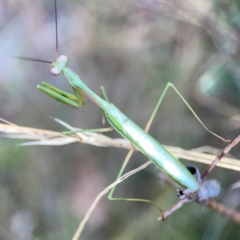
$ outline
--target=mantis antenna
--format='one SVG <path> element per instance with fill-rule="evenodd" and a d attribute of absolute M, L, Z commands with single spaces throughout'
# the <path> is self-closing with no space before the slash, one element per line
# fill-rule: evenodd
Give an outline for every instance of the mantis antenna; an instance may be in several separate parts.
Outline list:
<path fill-rule="evenodd" d="M 56 43 L 56 59 L 57 61 L 59 57 L 58 48 L 58 29 L 57 12 L 57 5 L 56 0 L 54 0 L 54 4 L 55 18 L 55 27 Z M 33 61 L 38 62 L 54 64 L 52 63 L 54 62 L 45 60 L 35 58 L 20 56 L 16 56 L 15 58 L 26 61 Z M 55 74 L 51 71 L 53 75 L 57 75 L 59 74 Z"/>
<path fill-rule="evenodd" d="M 57 60 L 59 56 L 58 51 L 58 28 L 57 13 L 57 7 L 56 0 L 54 0 L 55 15 L 55 28 L 56 42 L 56 58 Z"/>

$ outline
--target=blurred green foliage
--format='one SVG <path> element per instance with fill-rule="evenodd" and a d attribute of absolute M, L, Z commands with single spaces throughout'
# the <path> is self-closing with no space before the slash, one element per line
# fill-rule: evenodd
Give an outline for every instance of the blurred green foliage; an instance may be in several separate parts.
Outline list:
<path fill-rule="evenodd" d="M 126 115 L 144 127 L 157 100 L 167 82 L 173 82 L 209 128 L 225 138 L 232 139 L 238 135 L 238 122 L 232 120 L 227 116 L 215 112 L 211 107 L 211 102 L 204 102 L 209 94 L 238 107 L 239 99 L 239 7 L 238 1 L 205 1 L 187 2 L 127 1 L 64 1 L 58 0 L 59 28 L 59 46 L 60 54 L 66 54 L 69 59 L 69 66 L 97 93 L 100 86 L 104 85 L 110 101 L 120 108 Z M 102 189 L 114 181 L 127 151 L 121 149 L 99 148 L 91 146 L 76 144 L 59 147 L 44 146 L 24 147 L 17 146 L 18 140 L 0 138 L 0 239 L 70 239 L 93 200 Z M 101 127 L 101 111 L 91 102 L 86 103 L 82 113 L 47 98 L 35 89 L 35 85 L 45 80 L 67 91 L 71 90 L 63 76 L 56 78 L 50 75 L 49 65 L 19 61 L 12 57 L 21 55 L 53 61 L 55 56 L 54 14 L 52 1 L 11 0 L 0 2 L 0 56 L 2 60 L 0 68 L 0 117 L 19 125 L 61 131 L 65 130 L 48 117 L 54 116 L 74 126 L 87 129 Z M 109 239 L 113 240 L 136 239 L 240 239 L 239 225 L 209 209 L 204 209 L 196 203 L 186 205 L 164 222 L 157 222 L 158 212 L 150 206 L 143 203 L 111 202 L 104 198 L 98 205 L 84 231 L 82 239 Z M 189 149 L 205 145 L 223 149 L 225 145 L 204 130 L 179 99 L 171 90 L 167 95 L 150 130 L 151 134 L 162 143 Z M 149 170 L 138 173 L 118 186 L 116 196 L 153 199 L 164 211 L 177 201 L 176 191 L 168 185 L 161 186 L 158 177 L 158 170 L 151 166 Z M 218 200 L 233 208 L 239 208 L 239 190 L 229 192 L 229 186 L 238 180 L 239 173 L 217 168 L 211 174 L 210 178 L 217 178 L 224 188 Z M 146 158 L 137 152 L 131 160 L 127 170 L 139 166 Z M 211 89 L 206 88 L 202 76 L 211 76 Z M 240 154 L 237 147 L 232 153 L 239 158 Z M 115 131 L 109 136 L 120 137 Z M 206 167 L 200 164 L 196 164 L 202 170 Z"/>

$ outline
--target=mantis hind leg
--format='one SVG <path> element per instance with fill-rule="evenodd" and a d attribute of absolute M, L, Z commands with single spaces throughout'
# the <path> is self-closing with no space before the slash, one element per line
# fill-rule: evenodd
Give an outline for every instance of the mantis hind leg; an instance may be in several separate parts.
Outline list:
<path fill-rule="evenodd" d="M 146 199 L 121 198 L 113 198 L 113 194 L 115 190 L 116 186 L 112 188 L 108 196 L 109 201 L 110 200 L 127 201 L 144 202 L 152 204 L 155 208 L 157 208 L 162 214 L 163 212 L 153 201 Z M 134 146 L 129 152 L 124 161 L 119 173 L 118 174 L 117 179 L 119 179 L 122 175 L 124 170 L 132 155 L 134 151 Z M 109 102 L 107 95 L 103 86 L 101 86 L 100 89 L 102 98 L 106 101 Z M 105 115 L 103 111 L 103 118 L 104 120 L 103 124 L 105 124 Z"/>
<path fill-rule="evenodd" d="M 146 127 L 147 131 L 149 129 L 152 122 L 160 105 L 161 104 L 164 97 L 169 88 L 171 87 L 177 94 L 185 104 L 195 117 L 199 123 L 203 126 L 203 128 L 211 134 L 225 142 L 230 142 L 230 140 L 227 140 L 211 131 L 207 128 L 207 127 L 201 120 L 192 108 L 188 103 L 186 100 L 177 89 L 171 82 L 168 82 L 163 91 L 163 92 L 160 97 L 157 103 Z"/>
<path fill-rule="evenodd" d="M 213 132 L 208 129 L 200 119 L 191 107 L 173 84 L 169 82 L 165 87 L 153 111 L 145 128 L 145 131 L 148 132 L 154 118 L 158 110 L 167 91 L 170 87 L 173 88 L 178 95 L 189 109 L 191 111 L 198 121 L 208 132 L 224 141 L 228 141 L 223 138 L 219 136 Z M 124 198 L 115 198 L 114 199 L 113 194 L 116 188 L 116 186 L 112 188 L 108 196 L 108 199 L 111 200 L 127 201 L 144 202 L 152 204 L 155 208 L 156 207 L 161 213 L 162 211 L 155 203 L 150 200 L 146 199 L 142 199 Z M 122 175 L 127 164 L 130 159 L 131 155 L 130 157 L 127 156 L 124 161 L 122 166 L 118 174 L 117 179 L 119 179 Z"/>

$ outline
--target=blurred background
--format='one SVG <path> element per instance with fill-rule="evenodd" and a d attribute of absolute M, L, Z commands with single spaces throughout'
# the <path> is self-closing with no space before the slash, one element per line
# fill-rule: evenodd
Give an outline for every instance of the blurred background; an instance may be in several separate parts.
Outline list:
<path fill-rule="evenodd" d="M 213 131 L 227 139 L 232 139 L 239 134 L 240 71 L 239 62 L 240 5 L 238 1 L 207 1 L 203 0 L 193 1 L 116 0 L 112 1 L 58 0 L 59 52 L 68 56 L 68 66 L 76 72 L 95 92 L 99 93 L 99 86 L 104 86 L 110 100 L 135 122 L 144 127 L 163 89 L 168 82 L 172 82 L 188 101 L 205 124 Z M 24 140 L 0 138 L 0 240 L 25 239 L 71 239 L 80 221 L 98 193 L 115 180 L 115 179 L 128 150 L 109 148 L 101 148 L 80 144 L 72 144 L 59 147 L 49 146 L 20 147 L 16 145 Z M 86 129 L 101 127 L 101 110 L 90 101 L 86 103 L 82 112 L 54 101 L 36 90 L 36 85 L 44 81 L 68 91 L 72 91 L 64 76 L 53 77 L 47 64 L 17 60 L 13 56 L 26 56 L 51 61 L 55 60 L 55 29 L 53 1 L 1 0 L 0 8 L 0 117 L 18 125 L 58 131 L 66 130 L 49 117 L 56 117 L 75 127 Z M 121 202 L 110 202 L 105 196 L 97 206 L 83 232 L 82 239 L 109 239 L 113 240 L 136 239 L 240 239 L 239 226 L 231 220 L 195 203 L 187 204 L 164 222 L 156 222 L 157 218 L 160 214 L 150 205 L 143 203 Z M 225 144 L 204 130 L 172 89 L 167 94 L 150 130 L 150 134 L 163 144 L 181 147 L 187 149 L 208 146 L 222 149 Z M 153 200 L 165 211 L 177 201 L 175 189 L 165 184 L 161 184 L 158 176 L 160 171 L 153 166 L 136 174 L 119 185 L 114 195 L 119 197 L 144 198 Z M 238 172 L 217 168 L 211 174 L 210 178 L 216 178 L 221 182 L 222 191 L 217 200 L 232 208 L 239 208 L 240 190 L 229 191 L 230 185 L 240 180 Z M 132 170 L 147 160 L 141 153 L 135 153 L 126 170 Z M 236 158 L 240 157 L 238 146 L 231 152 Z M 109 137 L 120 137 L 116 132 L 110 132 Z M 206 166 L 201 164 L 196 164 L 202 172 Z"/>

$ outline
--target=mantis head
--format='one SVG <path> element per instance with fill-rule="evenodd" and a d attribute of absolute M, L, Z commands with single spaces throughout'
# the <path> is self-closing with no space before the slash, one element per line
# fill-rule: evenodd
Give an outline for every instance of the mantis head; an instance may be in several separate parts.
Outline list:
<path fill-rule="evenodd" d="M 67 57 L 64 55 L 62 55 L 58 57 L 55 63 L 54 61 L 51 65 L 51 73 L 55 76 L 59 75 L 62 71 L 63 69 L 66 65 L 67 61 Z"/>

